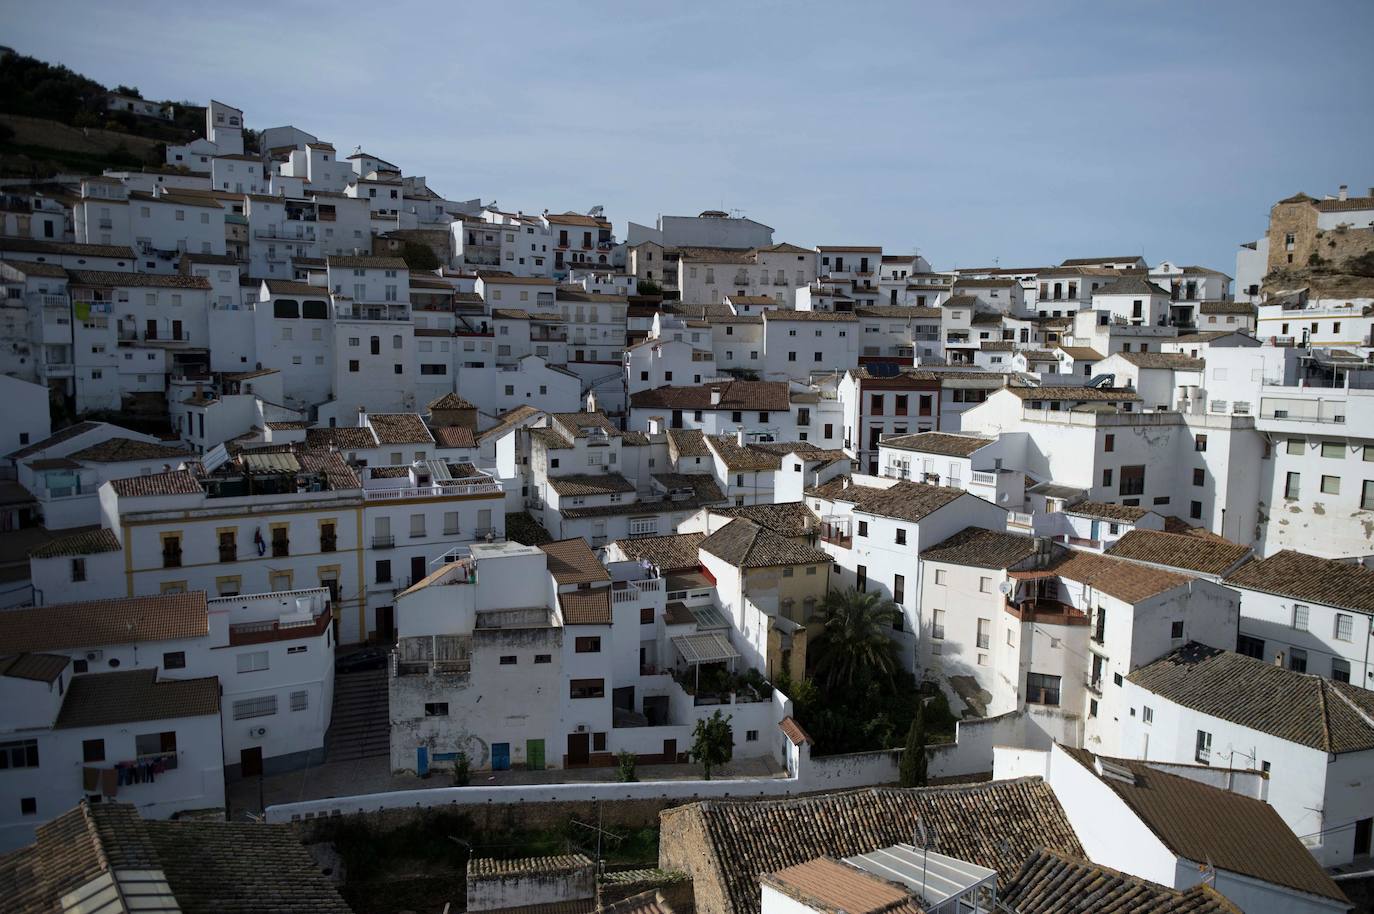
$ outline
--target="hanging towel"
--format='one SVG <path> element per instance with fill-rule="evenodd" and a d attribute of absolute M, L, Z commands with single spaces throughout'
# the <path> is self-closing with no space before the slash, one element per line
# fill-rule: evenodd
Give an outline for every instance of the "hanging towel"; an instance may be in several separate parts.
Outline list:
<path fill-rule="evenodd" d="M 101 792 L 108 797 L 113 797 L 117 795 L 119 782 L 119 772 L 114 769 L 105 769 L 100 771 Z"/>
<path fill-rule="evenodd" d="M 100 769 L 92 767 L 83 767 L 83 790 L 89 793 L 94 792 L 98 789 L 100 782 Z"/>

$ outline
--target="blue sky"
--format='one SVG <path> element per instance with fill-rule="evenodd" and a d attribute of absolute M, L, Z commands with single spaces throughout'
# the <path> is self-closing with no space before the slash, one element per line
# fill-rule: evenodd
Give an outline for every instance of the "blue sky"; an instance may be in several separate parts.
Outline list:
<path fill-rule="evenodd" d="M 241 106 L 253 128 L 293 123 L 349 151 L 357 144 L 398 164 L 449 197 L 494 199 L 510 210 L 583 210 L 602 203 L 623 236 L 625 222 L 716 208 L 739 210 L 776 228 L 776 239 L 802 244 L 877 243 L 889 251 L 919 249 L 939 267 L 1054 263 L 1068 257 L 1135 253 L 1233 271 L 1235 244 L 1261 235 L 1271 202 L 1301 189 L 1318 196 L 1345 182 L 1361 194 L 1374 184 L 1374 82 L 1369 65 L 1374 3 L 1150 2 L 720 3 L 701 0 L 646 17 L 651 5 L 604 2 L 391 2 L 364 9 L 351 4 L 241 0 L 204 15 L 199 4 L 0 0 L 0 42 L 106 82 L 136 84 L 148 98 L 220 99 Z"/>

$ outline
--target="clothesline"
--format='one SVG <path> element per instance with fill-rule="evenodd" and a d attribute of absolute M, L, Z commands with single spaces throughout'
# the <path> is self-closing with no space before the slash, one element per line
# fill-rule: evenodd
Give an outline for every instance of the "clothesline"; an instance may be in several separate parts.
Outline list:
<path fill-rule="evenodd" d="M 99 792 L 106 797 L 117 797 L 118 787 L 155 782 L 157 777 L 176 765 L 177 753 L 172 752 L 149 756 L 142 756 L 134 760 L 117 762 L 113 767 L 82 766 L 83 789 L 87 792 Z"/>

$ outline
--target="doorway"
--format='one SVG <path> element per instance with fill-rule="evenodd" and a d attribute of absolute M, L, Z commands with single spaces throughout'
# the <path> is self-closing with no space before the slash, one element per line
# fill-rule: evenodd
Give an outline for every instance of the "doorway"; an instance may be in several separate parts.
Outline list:
<path fill-rule="evenodd" d="M 492 743 L 492 766 L 493 770 L 508 770 L 510 767 L 510 743 Z"/>
<path fill-rule="evenodd" d="M 375 636 L 379 641 L 389 644 L 394 640 L 394 606 L 388 605 L 375 608 Z"/>
<path fill-rule="evenodd" d="M 589 764 L 590 750 L 590 733 L 572 733 L 568 735 L 567 746 L 567 767 L 582 766 Z"/>
<path fill-rule="evenodd" d="M 1374 837 L 1374 818 L 1366 818 L 1355 822 L 1354 843 L 1354 856 L 1367 856 L 1371 854 L 1371 844 Z"/>
<path fill-rule="evenodd" d="M 426 569 L 427 565 L 425 557 L 421 555 L 410 557 L 410 585 L 414 585 L 426 576 Z"/>
<path fill-rule="evenodd" d="M 529 739 L 526 744 L 526 766 L 528 770 L 543 770 L 545 766 L 545 745 L 543 739 Z"/>
<path fill-rule="evenodd" d="M 263 756 L 261 747 L 256 746 L 241 749 L 240 756 L 240 774 L 243 778 L 261 776 L 263 772 Z"/>

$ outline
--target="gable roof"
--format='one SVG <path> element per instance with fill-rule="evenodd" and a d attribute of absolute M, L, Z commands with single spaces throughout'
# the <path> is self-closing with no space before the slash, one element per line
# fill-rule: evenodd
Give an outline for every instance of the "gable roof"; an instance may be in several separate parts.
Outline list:
<path fill-rule="evenodd" d="M 1092 295 L 1114 295 L 1133 294 L 1156 295 L 1169 296 L 1169 292 L 1158 285 L 1140 276 L 1123 276 L 1115 281 L 1106 284 L 1092 291 Z"/>
<path fill-rule="evenodd" d="M 1193 710 L 1328 753 L 1338 754 L 1374 750 L 1374 693 L 1350 684 L 1290 670 L 1255 658 L 1191 642 L 1130 673 L 1128 677 L 1136 685 Z"/>
<path fill-rule="evenodd" d="M 848 476 L 837 476 L 824 484 L 807 490 L 808 496 L 853 503 L 855 511 L 914 522 L 967 494 L 963 489 L 902 480 L 887 488 L 852 483 Z"/>
<path fill-rule="evenodd" d="M 93 526 L 72 531 L 31 550 L 28 554 L 30 558 L 50 558 L 87 555 L 119 551 L 122 547 L 114 532 L 107 528 Z"/>
<path fill-rule="evenodd" d="M 67 456 L 72 460 L 107 463 L 143 460 L 154 460 L 186 458 L 192 456 L 190 451 L 182 447 L 121 437 L 115 437 L 89 446 Z"/>
<path fill-rule="evenodd" d="M 617 540 L 616 544 L 628 559 L 652 562 L 665 573 L 697 569 L 700 564 L 698 549 L 706 533 L 696 532 L 647 537 L 639 537 Z"/>
<path fill-rule="evenodd" d="M 1036 539 L 1030 536 L 975 527 L 967 527 L 947 539 L 921 552 L 920 557 L 924 560 L 994 569 L 1005 569 L 1021 562 L 1035 554 L 1037 546 Z"/>
<path fill-rule="evenodd" d="M 541 411 L 533 406 L 521 405 L 501 415 L 496 425 L 478 433 L 476 437 L 478 442 L 483 442 L 493 437 L 499 437 L 522 421 L 539 414 Z"/>
<path fill-rule="evenodd" d="M 1264 559 L 1246 564 L 1227 577 L 1224 582 L 1233 587 L 1247 588 L 1307 601 L 1374 614 L 1374 572 L 1358 565 L 1321 558 L 1292 550 L 1283 550 Z"/>
<path fill-rule="evenodd" d="M 804 564 L 828 564 L 834 561 L 828 553 L 772 532 L 745 518 L 736 518 L 717 531 L 705 537 L 699 544 L 700 549 L 738 568 L 745 569 Z"/>
<path fill-rule="evenodd" d="M 189 470 L 177 470 L 157 474 L 143 475 L 111 480 L 110 485 L 120 497 L 135 497 L 202 494 L 203 489 L 200 483 Z"/>
<path fill-rule="evenodd" d="M 785 381 L 732 381 L 717 385 L 666 386 L 631 394 L 631 408 L 746 410 L 787 412 L 790 405 L 789 383 Z M 711 399 L 713 390 L 720 390 L 720 403 L 712 405 Z"/>
<path fill-rule="evenodd" d="M 1251 549 L 1218 537 L 1205 537 L 1153 530 L 1133 529 L 1116 541 L 1105 553 L 1110 556 L 1168 566 L 1206 574 L 1222 575 L 1250 555 Z"/>
<path fill-rule="evenodd" d="M 1027 859 L 998 899 L 1013 914 L 1061 914 L 1068 911 L 1091 911 L 1095 914 L 1245 914 L 1212 887 L 1199 884 L 1181 891 L 1052 850 L 1041 849 Z"/>
<path fill-rule="evenodd" d="M 0 643 L 6 651 L 29 652 L 201 637 L 209 633 L 205 592 L 196 591 L 190 593 L 153 595 L 59 604 L 10 610 L 0 614 Z"/>
<path fill-rule="evenodd" d="M 561 614 L 565 625 L 609 625 L 612 621 L 610 594 L 610 588 L 600 588 L 591 590 L 582 590 L 560 593 L 558 597 Z"/>
<path fill-rule="evenodd" d="M 429 429 L 439 447 L 454 448 L 473 448 L 477 446 L 477 441 L 472 429 L 465 426 L 440 426 Z"/>
<path fill-rule="evenodd" d="M 891 447 L 906 450 L 950 456 L 967 457 L 983 447 L 993 443 L 992 439 L 968 435 L 960 435 L 938 432 L 926 432 L 913 434 L 888 436 L 879 441 L 880 446 Z"/>
<path fill-rule="evenodd" d="M 619 473 L 601 473 L 599 474 L 573 474 L 548 477 L 548 484 L 559 496 L 566 497 L 634 492 L 635 485 Z"/>
<path fill-rule="evenodd" d="M 669 429 L 666 433 L 670 452 L 676 451 L 676 460 L 685 457 L 708 457 L 710 453 L 705 443 L 704 433 L 698 429 Z"/>
<path fill-rule="evenodd" d="M 610 581 L 610 575 L 584 538 L 578 537 L 548 543 L 537 546 L 547 555 L 547 568 L 559 585 L 604 582 Z"/>
<path fill-rule="evenodd" d="M 1182 353 L 1144 352 L 1120 352 L 1113 355 L 1139 368 L 1152 369 L 1167 369 L 1185 371 L 1202 371 L 1205 367 L 1205 360 L 1194 358 Z"/>
<path fill-rule="evenodd" d="M 433 442 L 433 438 L 421 418 L 414 413 L 368 413 L 367 421 L 375 434 L 379 444 L 428 444 Z"/>
<path fill-rule="evenodd" d="M 1270 804 L 1156 769 L 1144 762 L 1112 758 L 1108 761 L 1131 772 L 1135 781 L 1099 777 L 1102 783 L 1115 793 L 1170 851 L 1197 864 L 1209 862 L 1218 868 L 1321 897 L 1345 902 L 1349 901 Z M 1064 752 L 1091 772 L 1095 763 L 1093 754 L 1085 750 L 1062 747 Z"/>
<path fill-rule="evenodd" d="M 334 447 L 344 449 L 359 449 L 372 448 L 378 446 L 378 440 L 372 429 L 365 426 L 310 427 L 306 431 L 305 442 L 308 447 L 315 448 Z"/>
<path fill-rule="evenodd" d="M 778 503 L 766 503 L 738 506 L 723 506 L 709 509 L 711 514 L 735 518 L 746 518 L 781 536 L 792 537 L 804 535 L 818 523 L 819 519 L 804 501 Z"/>
<path fill-rule="evenodd" d="M 0 882 L 11 914 L 54 914 L 68 909 L 62 898 L 104 880 L 118 883 L 121 871 L 135 871 L 133 878 L 155 894 L 142 896 L 146 904 L 172 903 L 184 914 L 352 914 L 332 881 L 321 871 L 290 825 L 188 819 L 165 821 L 143 819 L 132 804 L 109 802 L 93 805 L 83 801 L 69 811 L 37 827 L 35 843 L 0 857 Z M 158 894 L 150 877 L 165 878 L 166 887 Z"/>
<path fill-rule="evenodd" d="M 1037 848 L 1047 847 L 1080 857 L 1084 852 L 1052 790 L 1038 777 L 954 787 L 906 789 L 881 788 L 775 800 L 712 800 L 666 809 L 659 815 L 662 828 L 660 859 L 687 869 L 704 892 L 719 893 L 729 910 L 749 914 L 760 910 L 759 876 L 826 855 L 843 857 L 872 851 L 911 839 L 918 818 L 936 825 L 936 851 L 998 871 L 1004 883 Z M 680 834 L 701 836 L 689 845 L 675 846 Z"/>
<path fill-rule="evenodd" d="M 1147 509 L 1139 507 L 1092 501 L 1082 501 L 1061 509 L 1065 514 L 1130 523 L 1138 521 L 1151 512 Z"/>
<path fill-rule="evenodd" d="M 1051 401 L 1139 401 L 1140 397 L 1134 390 L 1115 388 L 1072 387 L 1056 386 L 1029 387 L 1014 386 L 1003 388 L 1023 400 Z"/>
<path fill-rule="evenodd" d="M 75 676 L 70 683 L 54 728 L 61 729 L 211 715 L 218 717 L 220 706 L 220 691 L 218 678 L 214 676 L 192 679 L 173 679 L 159 680 L 157 667 L 123 671 Z"/>
<path fill-rule="evenodd" d="M 25 446 L 6 455 L 9 459 L 20 460 L 42 452 L 62 442 L 87 432 L 106 426 L 106 423 L 91 421 L 82 421 L 57 431 L 42 440 Z"/>

